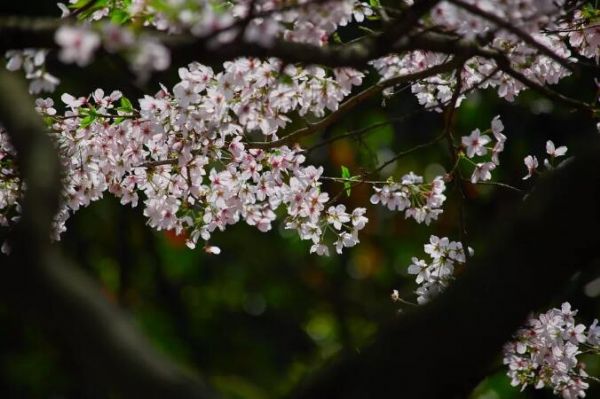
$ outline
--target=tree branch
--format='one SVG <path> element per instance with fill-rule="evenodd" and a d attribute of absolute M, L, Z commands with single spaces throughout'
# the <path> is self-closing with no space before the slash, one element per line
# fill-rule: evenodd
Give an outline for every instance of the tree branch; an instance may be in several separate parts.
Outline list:
<path fill-rule="evenodd" d="M 542 179 L 516 216 L 501 217 L 490 233 L 490 249 L 473 257 L 466 270 L 445 293 L 428 305 L 410 309 L 383 329 L 373 342 L 357 354 L 340 358 L 305 382 L 301 388 L 291 393 L 292 399 L 337 398 L 351 399 L 384 397 L 396 391 L 409 398 L 465 397 L 484 375 L 488 364 L 497 356 L 501 347 L 524 321 L 529 312 L 547 304 L 575 272 L 596 258 L 600 237 L 588 232 L 597 230 L 600 222 L 600 147 L 595 142 L 586 153 Z M 578 199 L 577 208 L 586 210 L 584 216 L 571 213 L 573 197 Z"/>

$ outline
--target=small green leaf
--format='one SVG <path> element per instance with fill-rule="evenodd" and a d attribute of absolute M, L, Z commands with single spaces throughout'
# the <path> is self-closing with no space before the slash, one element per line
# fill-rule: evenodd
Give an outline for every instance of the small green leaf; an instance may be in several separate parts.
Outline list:
<path fill-rule="evenodd" d="M 85 128 L 89 126 L 96 120 L 96 116 L 94 115 L 89 115 L 87 116 L 81 120 L 81 127 Z"/>
<path fill-rule="evenodd" d="M 377 8 L 381 7 L 380 1 L 378 0 L 369 0 L 369 3 L 372 7 Z"/>
<path fill-rule="evenodd" d="M 341 173 L 342 178 L 343 178 L 347 179 L 351 177 L 349 170 L 346 166 L 342 165 L 341 168 L 342 175 Z"/>
<path fill-rule="evenodd" d="M 123 96 L 120 100 L 120 105 L 119 109 L 123 111 L 130 112 L 134 111 L 133 110 L 133 106 L 129 99 Z"/>
<path fill-rule="evenodd" d="M 293 84 L 293 80 L 292 77 L 287 74 L 283 73 L 280 75 L 279 76 L 279 81 L 284 84 L 288 85 L 292 85 Z"/>
<path fill-rule="evenodd" d="M 90 1 L 91 0 L 80 0 L 71 5 L 69 7 L 73 9 L 79 9 L 85 6 L 87 6 Z"/>
<path fill-rule="evenodd" d="M 116 9 L 111 11 L 111 21 L 112 23 L 120 25 L 128 21 L 130 17 L 129 13 L 125 10 Z"/>
<path fill-rule="evenodd" d="M 333 41 L 337 44 L 343 44 L 341 38 L 337 32 L 334 32 L 332 36 Z"/>
<path fill-rule="evenodd" d="M 350 196 L 351 192 L 351 188 L 352 186 L 350 181 L 348 181 L 353 179 L 353 178 L 350 174 L 349 170 L 346 166 L 342 165 L 341 168 L 341 178 L 346 179 L 343 184 L 346 192 L 347 196 Z"/>

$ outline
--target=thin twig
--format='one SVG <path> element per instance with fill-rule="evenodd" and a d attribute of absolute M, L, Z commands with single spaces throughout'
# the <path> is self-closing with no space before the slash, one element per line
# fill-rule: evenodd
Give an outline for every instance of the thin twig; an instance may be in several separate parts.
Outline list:
<path fill-rule="evenodd" d="M 469 180 L 467 179 L 463 179 L 464 183 L 469 183 L 477 185 L 485 185 L 501 187 L 521 194 L 525 192 L 526 190 L 521 189 L 517 187 L 510 185 L 506 183 L 491 181 L 478 181 L 477 183 L 473 183 Z"/>
<path fill-rule="evenodd" d="M 409 149 L 395 154 L 395 156 L 391 158 L 374 169 L 367 176 L 372 176 L 384 169 L 395 162 L 399 159 L 405 156 L 417 151 L 428 147 L 439 142 L 444 138 L 444 134 L 440 134 L 434 138 L 434 139 L 422 144 L 420 144 Z"/>
<path fill-rule="evenodd" d="M 458 153 L 458 149 L 455 144 L 452 129 L 452 125 L 458 100 L 460 96 L 463 83 L 462 77 L 463 63 L 456 71 L 456 86 L 452 95 L 451 101 L 446 110 L 444 130 L 444 135 L 447 140 L 449 150 L 454 167 L 451 173 L 457 173 L 459 178 L 454 180 L 456 189 L 459 194 L 458 202 L 459 218 L 459 230 L 460 240 L 462 245 L 466 260 L 470 261 L 470 256 L 468 248 L 466 223 L 465 216 L 465 208 L 466 196 L 464 188 L 462 185 L 462 178 L 460 170 L 457 168 L 460 158 Z"/>

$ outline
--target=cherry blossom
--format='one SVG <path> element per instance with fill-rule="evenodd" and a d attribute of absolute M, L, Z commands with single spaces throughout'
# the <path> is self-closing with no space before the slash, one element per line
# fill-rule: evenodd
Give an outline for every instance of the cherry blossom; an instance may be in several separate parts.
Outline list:
<path fill-rule="evenodd" d="M 54 238 L 58 239 L 70 214 L 102 197 L 106 191 L 120 198 L 122 204 L 137 206 L 143 193 L 144 214 L 150 226 L 158 230 L 188 231 L 188 246 L 193 247 L 200 238 L 207 242 L 216 230 L 222 231 L 241 220 L 263 232 L 271 230 L 278 208 L 286 208 L 286 228 L 296 230 L 301 239 L 312 241 L 311 252 L 327 256 L 331 244 L 339 252 L 358 243 L 358 233 L 368 222 L 363 207 L 348 212 L 344 205 L 327 206 L 330 196 L 321 190 L 322 168 L 304 165 L 305 159 L 301 149 L 282 146 L 267 150 L 248 148 L 242 141 L 245 135 L 255 132 L 276 139 L 278 130 L 290 122 L 284 113 L 296 110 L 302 114 L 310 112 L 321 115 L 325 108 L 335 109 L 353 86 L 361 83 L 361 74 L 340 71 L 329 77 L 322 68 L 303 69 L 298 66 L 288 66 L 282 71 L 292 78 L 292 84 L 281 82 L 277 77 L 281 70 L 281 63 L 275 60 L 240 59 L 225 63 L 223 72 L 214 73 L 211 68 L 195 63 L 179 70 L 181 81 L 175 85 L 172 92 L 163 87 L 155 96 L 147 96 L 139 100 L 139 109 L 135 109 L 117 90 L 107 95 L 101 88 L 86 97 L 77 97 L 64 93 L 61 98 L 68 110 L 63 114 L 58 114 L 51 100 L 37 100 L 37 111 L 50 119 L 67 174 L 64 179 L 63 205 L 55 220 Z M 18 200 L 13 196 L 17 183 L 6 186 L 5 201 L 1 209 L 18 211 Z M 289 92 L 291 101 L 279 101 L 277 93 Z M 219 160 L 223 167 L 207 167 L 211 159 Z M 327 96 L 323 101 L 323 84 L 328 85 Z M 6 156 L 15 158 L 7 146 Z M 260 105 L 268 99 L 269 106 Z"/>
<path fill-rule="evenodd" d="M 492 140 L 486 135 L 481 135 L 480 129 L 475 129 L 470 136 L 464 137 L 462 139 L 462 143 L 465 147 L 467 156 L 470 158 L 474 157 L 475 155 L 482 156 L 487 153 L 487 149 L 485 146 Z"/>
<path fill-rule="evenodd" d="M 455 265 L 462 265 L 466 262 L 466 258 L 462 244 L 459 242 L 451 241 L 446 237 L 440 237 L 432 235 L 428 244 L 424 244 L 424 251 L 432 258 L 430 263 L 415 257 L 412 258 L 412 262 L 408 269 L 408 273 L 412 275 L 416 275 L 416 282 L 419 286 L 416 291 L 417 297 L 417 303 L 422 304 L 428 302 L 446 288 L 454 278 Z M 472 250 L 470 247 L 469 251 L 472 256 Z"/>
<path fill-rule="evenodd" d="M 554 143 L 549 139 L 546 143 L 546 152 L 550 157 L 549 159 L 545 158 L 543 164 L 548 171 L 560 166 L 560 163 L 557 164 L 556 159 L 564 156 L 568 149 L 566 146 L 560 146 L 557 148 Z M 539 164 L 536 156 L 529 155 L 523 160 L 528 170 L 528 174 L 522 179 L 524 180 L 529 179 L 534 173 L 538 173 Z"/>
<path fill-rule="evenodd" d="M 442 176 L 438 176 L 430 183 L 425 184 L 422 177 L 411 172 L 402 177 L 401 181 L 397 183 L 390 179 L 389 183 L 380 187 L 376 186 L 373 188 L 375 192 L 370 199 L 371 204 L 380 204 L 387 207 L 390 210 L 404 211 L 406 218 L 412 218 L 419 223 L 424 223 L 428 225 L 440 215 L 443 211 L 441 208 L 446 198 L 444 194 L 445 188 L 445 184 Z"/>
<path fill-rule="evenodd" d="M 582 352 L 580 348 L 583 344 L 597 349 L 597 320 L 592 324 L 586 333 L 586 326 L 582 324 L 576 324 L 575 318 L 577 311 L 571 309 L 570 303 L 564 302 L 560 309 L 554 308 L 536 317 L 531 316 L 524 327 L 515 333 L 514 340 L 505 345 L 503 361 L 509 368 L 507 373 L 513 386 L 520 386 L 523 390 L 528 384 L 540 389 L 547 386 L 553 389 L 554 393 L 568 399 L 583 398 L 588 387 L 588 376 L 582 364 L 576 357 Z"/>
<path fill-rule="evenodd" d="M 29 88 L 29 92 L 36 95 L 42 92 L 53 92 L 60 82 L 60 80 L 45 70 L 45 62 L 48 51 L 37 49 L 26 49 L 22 50 L 10 50 L 5 53 L 8 60 L 6 64 L 6 68 L 11 71 L 16 71 L 22 69 L 25 73 L 26 79 L 30 80 Z"/>
<path fill-rule="evenodd" d="M 65 63 L 76 63 L 80 66 L 85 66 L 91 62 L 94 52 L 100 45 L 100 38 L 98 34 L 84 28 L 68 26 L 61 26 L 56 32 L 55 37 L 56 43 L 62 47 L 59 56 L 60 60 Z"/>
<path fill-rule="evenodd" d="M 567 151 L 567 147 L 565 146 L 561 146 L 557 148 L 555 146 L 553 142 L 549 140 L 546 143 L 546 151 L 548 155 L 553 158 L 563 156 L 565 155 Z"/>
<path fill-rule="evenodd" d="M 529 155 L 524 158 L 524 163 L 527 169 L 528 173 L 524 178 L 523 176 L 523 180 L 526 180 L 533 176 L 534 173 L 536 172 L 539 165 L 537 158 L 534 156 Z"/>
<path fill-rule="evenodd" d="M 475 184 L 480 181 L 486 181 L 491 180 L 492 176 L 491 171 L 496 168 L 496 164 L 493 162 L 485 162 L 476 164 L 475 169 L 471 177 L 471 182 Z"/>
<path fill-rule="evenodd" d="M 462 136 L 461 141 L 462 145 L 466 152 L 466 160 L 473 164 L 474 168 L 471 178 L 471 182 L 475 184 L 481 181 L 489 181 L 492 177 L 492 171 L 500 164 L 499 155 L 504 149 L 507 138 L 503 133 L 504 126 L 498 114 L 492 120 L 490 128 L 483 133 L 478 129 L 473 130 L 469 136 Z M 487 156 L 489 150 L 491 153 L 491 161 L 479 162 L 470 161 L 471 158 Z M 491 132 L 496 142 L 492 147 L 488 146 L 493 140 L 485 133 Z"/>

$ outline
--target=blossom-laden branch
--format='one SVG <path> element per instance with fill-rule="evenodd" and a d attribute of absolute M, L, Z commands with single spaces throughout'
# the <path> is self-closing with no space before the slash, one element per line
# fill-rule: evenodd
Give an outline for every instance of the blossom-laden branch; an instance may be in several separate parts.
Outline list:
<path fill-rule="evenodd" d="M 295 143 L 300 139 L 328 128 L 365 101 L 369 100 L 382 93 L 385 89 L 407 83 L 416 82 L 425 78 L 451 71 L 461 62 L 459 59 L 453 59 L 447 62 L 433 66 L 425 70 L 398 76 L 380 82 L 374 85 L 369 87 L 351 98 L 340 105 L 339 108 L 326 117 L 317 122 L 289 134 L 280 139 L 269 142 L 254 142 L 248 143 L 249 146 L 259 148 L 270 148 L 283 145 L 289 145 Z"/>
<path fill-rule="evenodd" d="M 261 131 L 264 137 L 272 136 L 290 120 L 284 114 L 293 111 L 323 115 L 326 109 L 335 110 L 342 98 L 350 93 L 351 87 L 361 83 L 362 74 L 349 70 L 337 70 L 330 76 L 320 67 L 307 70 L 292 66 L 282 69 L 281 63 L 241 59 L 228 65 L 225 73 L 216 74 L 209 68 L 196 63 L 180 70 L 181 81 L 170 91 L 165 88 L 155 96 L 142 99 L 138 110 L 118 90 L 106 96 L 102 90 L 96 90 L 91 96 L 78 98 L 65 94 L 62 99 L 70 109 L 65 115 L 58 115 L 51 100 L 38 100 L 37 109 L 49 121 L 66 167 L 65 186 L 62 195 L 62 207 L 54 223 L 55 238 L 59 239 L 64 223 L 71 213 L 97 199 L 107 190 L 120 198 L 123 204 L 137 205 L 140 192 L 144 194 L 145 213 L 151 226 L 159 229 L 186 231 L 189 235 L 188 245 L 194 247 L 200 238 L 206 242 L 216 229 L 221 230 L 242 220 L 264 232 L 270 230 L 280 205 L 287 210 L 286 228 L 297 230 L 301 238 L 312 241 L 311 251 L 326 255 L 331 242 L 338 252 L 359 242 L 357 234 L 366 224 L 363 207 L 348 213 L 338 206 L 324 208 L 330 197 L 320 189 L 322 168 L 303 165 L 305 159 L 300 150 L 281 146 L 266 150 L 247 148 L 243 141 L 245 131 Z M 4 207 L 4 213 L 18 212 L 19 185 L 4 189 L 11 200 Z M 283 72 L 290 81 L 279 79 Z M 264 108 L 265 99 L 269 101 L 270 107 Z M 7 152 L 6 159 L 14 155 Z"/>
<path fill-rule="evenodd" d="M 190 30 L 197 38 L 179 34 L 148 41 L 144 35 L 143 42 L 127 51 L 138 54 L 131 67 L 144 76 L 149 72 L 145 69 L 164 69 L 169 60 L 157 61 L 167 56 L 166 50 L 159 47 L 158 41 L 162 40 L 171 49 L 170 58 L 180 65 L 199 59 L 208 64 L 215 64 L 237 56 L 276 57 L 288 63 L 298 62 L 308 64 L 363 67 L 369 62 L 388 54 L 421 51 L 434 52 L 458 56 L 487 58 L 486 62 L 477 61 L 479 69 L 486 68 L 485 64 L 490 62 L 499 64 L 503 73 L 491 81 L 493 85 L 510 87 L 509 91 L 500 95 L 509 99 L 525 87 L 530 87 L 549 97 L 579 109 L 592 110 L 591 105 L 553 92 L 544 86 L 546 82 L 554 83 L 573 67 L 566 49 L 555 36 L 540 34 L 540 26 L 548 29 L 548 23 L 536 16 L 536 6 L 520 4 L 520 17 L 513 17 L 510 4 L 492 10 L 487 4 L 473 4 L 462 1 L 450 5 L 436 1 L 423 0 L 403 9 L 394 21 L 384 24 L 382 31 L 366 35 L 354 42 L 342 45 L 321 46 L 327 40 L 316 36 L 332 33 L 311 19 L 311 14 L 323 9 L 342 15 L 353 7 L 356 20 L 360 21 L 375 12 L 362 3 L 352 2 L 308 2 L 295 9 L 274 9 L 257 2 L 250 2 L 233 22 L 226 23 L 205 9 L 199 14 L 208 13 L 207 18 L 216 18 L 212 25 L 214 29 L 208 32 L 196 29 L 191 21 L 189 27 L 173 21 L 148 20 L 149 25 L 168 26 L 175 32 Z M 24 35 L 25 39 L 35 41 L 30 35 L 40 31 L 47 35 L 52 33 L 52 24 L 46 22 L 47 29 L 32 29 L 33 33 L 24 25 L 9 19 L 5 24 L 5 37 Z M 72 40 L 62 41 L 61 46 L 82 43 L 90 43 L 79 47 L 92 50 L 92 35 L 71 29 Z M 108 29 L 108 51 L 114 53 L 116 46 L 113 38 L 118 37 L 120 46 L 131 47 L 130 34 L 120 34 L 114 29 Z M 493 46 L 483 46 L 480 39 L 490 35 L 490 25 L 502 28 L 508 34 L 492 33 Z M 295 29 L 287 30 L 278 25 L 281 18 L 295 20 Z M 319 26 L 311 32 L 298 30 L 307 20 Z M 561 17 L 561 11 L 557 6 L 545 9 L 547 16 Z M 421 31 L 422 27 L 446 33 L 435 35 Z M 433 18 L 432 23 L 419 20 L 430 11 Z M 348 23 L 349 17 L 347 13 L 335 23 L 342 25 Z M 11 40 L 14 46 L 21 47 L 34 44 Z M 454 34 L 464 34 L 467 40 L 457 41 Z M 77 62 L 89 62 L 90 51 Z M 505 55 L 508 49 L 513 57 L 507 62 Z M 221 45 L 212 44 L 211 39 L 221 39 Z M 98 18 L 108 13 L 109 9 L 103 9 Z M 155 65 L 143 65 L 154 58 Z M 507 83 L 506 76 L 517 81 Z M 149 10 L 138 10 L 140 16 Z M 463 26 L 470 26 L 468 33 Z M 141 17 L 130 15 L 132 19 Z"/>
<path fill-rule="evenodd" d="M 583 324 L 576 324 L 575 317 L 578 311 L 572 309 L 570 303 L 564 302 L 560 309 L 555 308 L 537 317 L 531 316 L 527 322 L 514 336 L 514 341 L 507 343 L 504 347 L 504 356 L 503 363 L 509 366 L 508 375 L 511 379 L 511 386 L 521 386 L 522 390 L 528 385 L 533 385 L 537 390 L 546 386 L 553 389 L 554 394 L 570 399 L 582 398 L 586 396 L 585 392 L 589 385 L 588 381 L 599 379 L 589 375 L 585 370 L 585 365 L 576 357 L 582 353 L 582 349 L 595 354 L 600 353 L 600 330 L 597 319 L 588 327 Z"/>
<path fill-rule="evenodd" d="M 261 40 L 236 40 L 225 45 L 215 45 L 214 39 L 229 40 L 246 38 L 241 28 L 249 31 L 249 21 L 289 12 L 319 12 L 320 7 L 337 12 L 340 6 L 346 7 L 344 2 L 335 1 L 309 1 L 303 4 L 278 8 L 252 11 L 249 7 L 246 16 L 233 21 L 228 17 L 222 22 L 217 15 L 209 15 L 214 21 L 202 21 L 203 25 L 215 27 L 211 30 L 205 32 L 206 26 L 200 31 L 192 29 L 196 37 L 184 34 L 166 35 L 154 32 L 155 37 L 172 49 L 171 57 L 176 65 L 183 65 L 193 61 L 201 61 L 208 64 L 219 64 L 229 59 L 241 56 L 264 57 L 276 57 L 285 61 L 332 66 L 345 66 L 364 67 L 370 60 L 389 52 L 391 43 L 413 28 L 423 14 L 430 10 L 440 0 L 428 0 L 420 1 L 405 10 L 400 18 L 390 23 L 383 33 L 370 35 L 353 44 L 323 47 L 319 45 L 323 33 L 331 33 L 317 29 L 310 33 L 313 37 L 306 41 L 284 40 L 273 37 L 273 32 L 257 32 L 262 35 Z M 0 22 L 0 51 L 24 48 L 43 48 L 54 49 L 61 48 L 52 40 L 57 31 L 65 22 L 58 19 L 3 17 Z M 250 3 L 258 6 L 260 2 Z M 183 30 L 177 26 L 176 31 Z"/>

